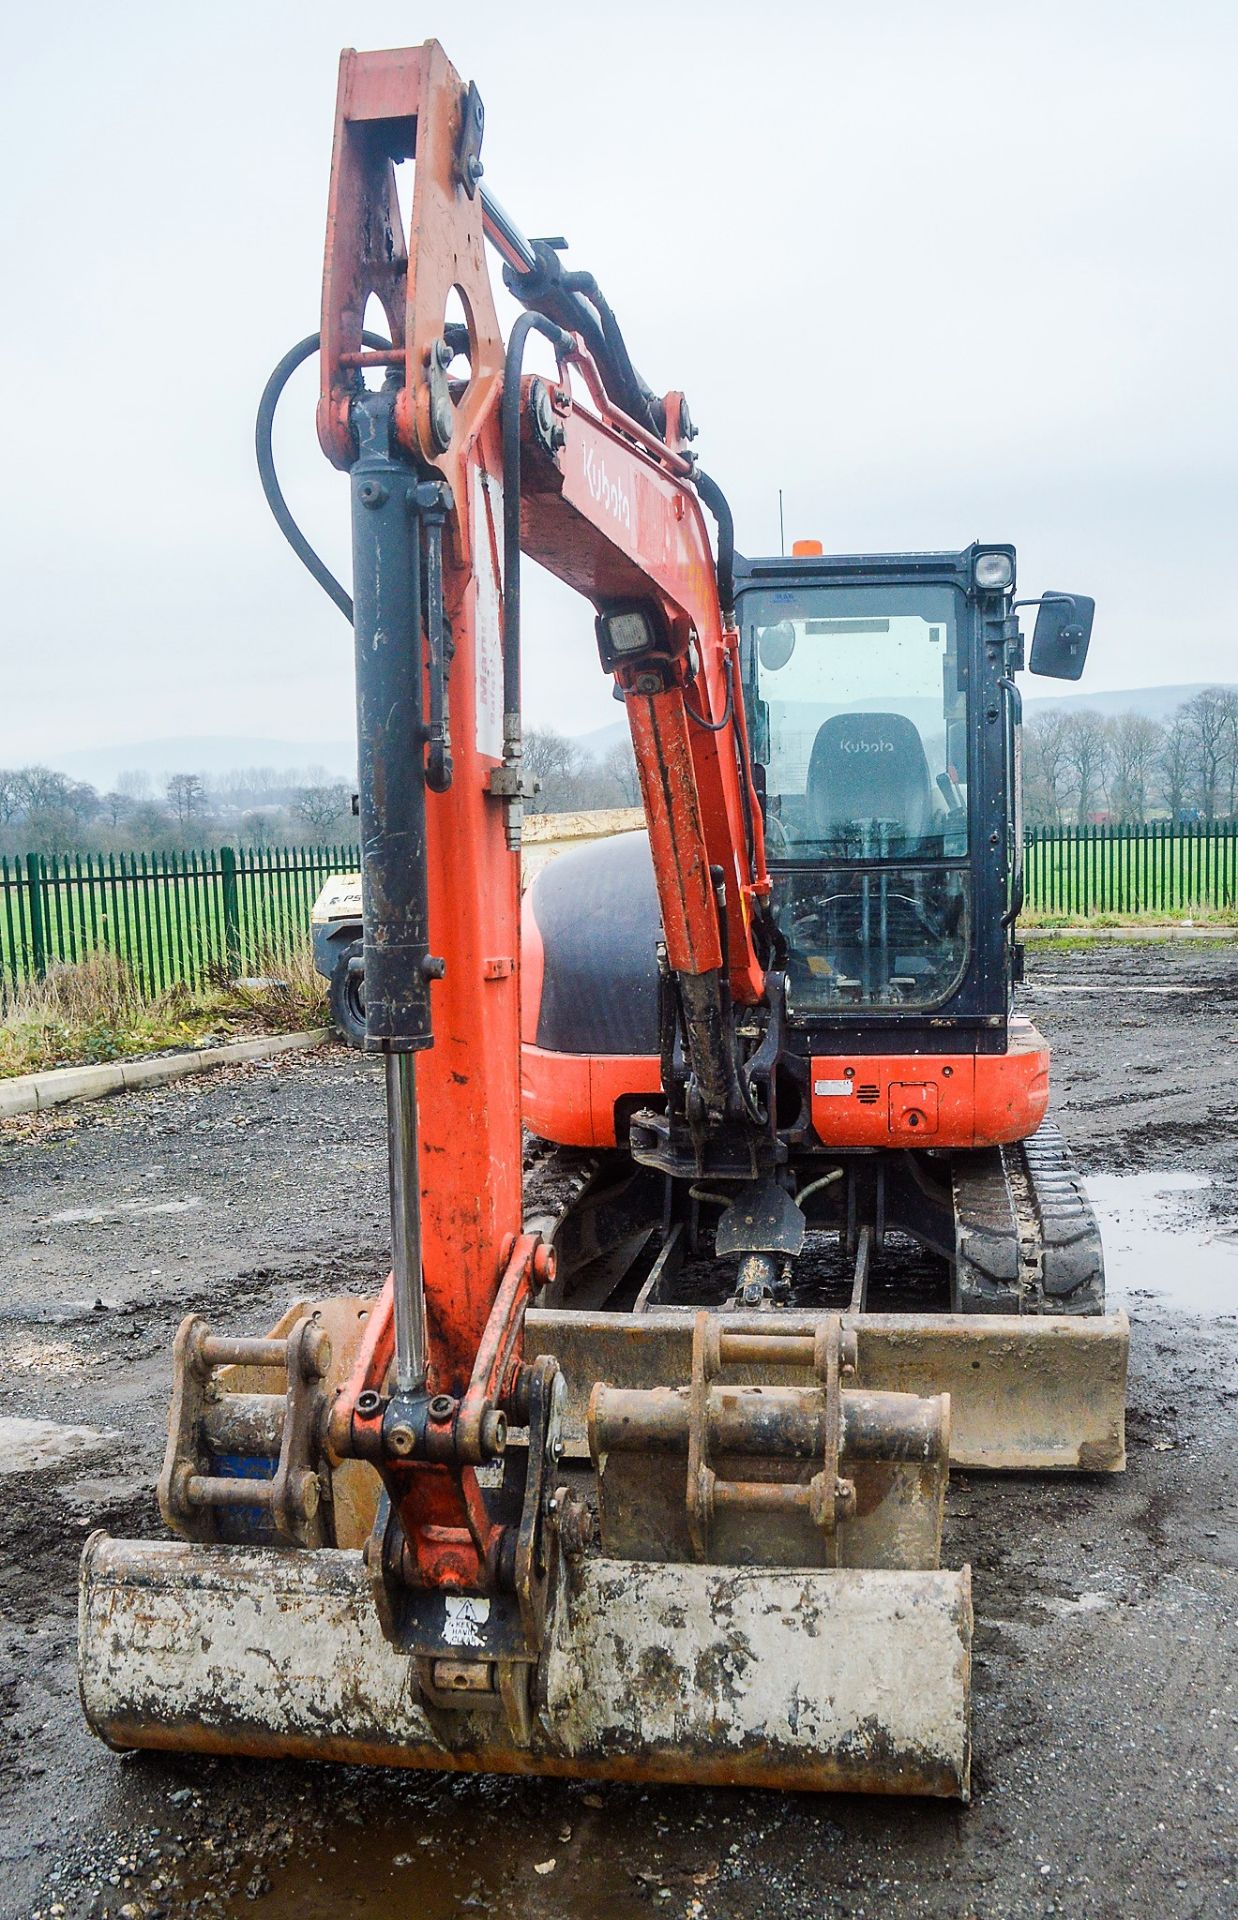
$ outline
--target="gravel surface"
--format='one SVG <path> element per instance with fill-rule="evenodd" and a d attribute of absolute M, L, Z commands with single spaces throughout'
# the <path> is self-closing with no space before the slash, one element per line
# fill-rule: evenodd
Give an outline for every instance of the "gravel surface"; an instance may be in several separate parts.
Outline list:
<path fill-rule="evenodd" d="M 1233 1756 L 1238 1716 L 1236 1639 L 1235 1292 L 1195 1319 L 1172 1296 L 1198 1249 L 1238 1218 L 1238 947 L 1106 947 L 1031 953 L 1026 1006 L 1055 1043 L 1055 1110 L 1089 1174 L 1206 1174 L 1209 1183 L 1158 1201 L 1176 1256 L 1119 1273 L 1135 1318 L 1127 1474 L 1120 1479 L 953 1478 L 945 1563 L 973 1562 L 977 1618 L 975 1801 L 969 1806 L 488 1780 L 111 1754 L 84 1730 L 74 1687 L 76 1561 L 85 1532 L 157 1533 L 152 1488 L 164 1440 L 171 1333 L 190 1307 L 230 1331 L 263 1331 L 296 1292 L 368 1289 L 385 1270 L 385 1151 L 379 1071 L 344 1049 L 226 1070 L 84 1108 L 0 1123 L 0 1345 L 6 1389 L 0 1463 L 0 1915 L 98 1920 L 98 1916 L 446 1916 L 489 1910 L 520 1920 L 622 1916 L 932 1915 L 985 1920 L 1048 1915 L 1167 1920 L 1238 1913 Z M 58 1447 L 25 1420 L 89 1429 Z"/>

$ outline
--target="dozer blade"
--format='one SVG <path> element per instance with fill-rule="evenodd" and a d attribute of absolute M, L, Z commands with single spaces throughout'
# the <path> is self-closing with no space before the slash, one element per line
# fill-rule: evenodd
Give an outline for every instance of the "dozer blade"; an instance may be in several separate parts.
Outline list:
<path fill-rule="evenodd" d="M 1129 1343 L 1128 1316 L 1119 1311 L 1096 1317 L 919 1313 L 843 1315 L 842 1326 L 857 1341 L 859 1374 L 868 1390 L 923 1395 L 949 1393 L 951 1404 L 950 1464 L 961 1469 L 1117 1472 L 1125 1467 L 1125 1398 Z M 548 1353 L 558 1360 L 568 1386 L 563 1435 L 566 1449 L 582 1457 L 589 1452 L 587 1411 L 592 1382 L 601 1378 L 617 1388 L 642 1388 L 685 1379 L 690 1371 L 694 1321 L 692 1312 L 664 1308 L 636 1315 L 610 1315 L 535 1308 L 526 1317 L 526 1348 L 530 1357 Z M 777 1327 L 792 1338 L 810 1333 L 820 1316 L 785 1310 L 776 1316 Z M 771 1315 L 727 1315 L 734 1331 L 771 1332 Z M 739 1386 L 759 1378 L 759 1369 L 737 1365 L 724 1370 L 723 1378 Z M 787 1370 L 787 1382 L 808 1380 L 807 1371 Z"/>
<path fill-rule="evenodd" d="M 589 1557 L 563 1566 L 548 1640 L 536 1673 L 531 1737 L 520 1745 L 500 1712 L 427 1709 L 410 1661 L 384 1639 L 361 1553 L 338 1549 L 290 1550 L 115 1541 L 96 1533 L 82 1557 L 79 1679 L 88 1722 L 111 1745 L 446 1769 L 587 1776 L 648 1781 L 969 1797 L 970 1572 L 758 1569 Z"/>

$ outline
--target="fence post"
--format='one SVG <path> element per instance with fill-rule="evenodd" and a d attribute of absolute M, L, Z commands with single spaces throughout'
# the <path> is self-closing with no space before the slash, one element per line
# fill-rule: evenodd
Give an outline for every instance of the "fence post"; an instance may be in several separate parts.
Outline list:
<path fill-rule="evenodd" d="M 234 978 L 240 975 L 241 967 L 240 922 L 236 851 L 228 845 L 220 848 L 220 863 L 222 879 L 222 895 L 226 964 L 229 975 Z"/>
<path fill-rule="evenodd" d="M 26 858 L 29 898 L 31 950 L 35 979 L 42 980 L 47 975 L 47 931 L 43 868 L 41 855 L 29 853 Z"/>

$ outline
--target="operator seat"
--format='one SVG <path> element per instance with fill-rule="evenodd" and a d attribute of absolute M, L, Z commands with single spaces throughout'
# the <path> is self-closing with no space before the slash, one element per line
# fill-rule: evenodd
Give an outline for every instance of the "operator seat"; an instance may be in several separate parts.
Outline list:
<path fill-rule="evenodd" d="M 878 821 L 893 824 L 893 838 L 909 851 L 932 829 L 934 806 L 929 766 L 918 729 L 906 716 L 891 712 L 835 714 L 818 729 L 810 757 L 806 786 L 806 829 L 810 840 L 831 842 L 845 837 L 848 826 Z"/>

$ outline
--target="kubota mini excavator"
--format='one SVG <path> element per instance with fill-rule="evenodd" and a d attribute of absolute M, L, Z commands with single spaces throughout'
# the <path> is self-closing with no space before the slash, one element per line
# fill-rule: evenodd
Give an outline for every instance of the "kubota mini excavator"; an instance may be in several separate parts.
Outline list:
<path fill-rule="evenodd" d="M 1011 547 L 853 558 L 741 559 L 723 494 L 698 466 L 686 402 L 643 383 L 596 281 L 563 265 L 561 243 L 527 241 L 482 184 L 483 105 L 433 41 L 416 50 L 342 56 L 320 330 L 277 368 L 259 414 L 259 460 L 280 524 L 355 625 L 367 1046 L 386 1062 L 393 1270 L 380 1296 L 298 1300 L 265 1338 L 234 1337 L 191 1316 L 179 1331 L 160 1508 L 177 1541 L 88 1541 L 81 1580 L 81 1686 L 89 1723 L 112 1744 L 464 1768 L 968 1796 L 970 1574 L 938 1565 L 948 1468 L 1121 1469 L 1128 1327 L 1106 1312 L 1096 1225 L 1046 1114 L 1047 1048 L 1010 1010 L 1020 895 L 1018 603 Z M 532 887 L 519 931 L 521 552 L 575 586 L 595 610 L 598 647 L 631 729 L 649 831 L 558 859 Z M 270 462 L 270 412 L 289 371 L 318 350 L 320 443 L 351 483 L 354 601 L 327 573 L 288 517 Z M 1056 593 L 1039 601 L 1031 668 L 1077 678 L 1090 634 L 1091 602 Z M 484 256 L 489 241 L 523 312 L 503 342 Z M 545 1148 L 522 1195 L 522 973 L 524 1115 Z M 554 351 L 553 378 L 522 372 L 532 331 Z M 407 224 L 399 211 L 397 167 L 415 163 Z M 388 330 L 364 330 L 374 296 Z"/>

